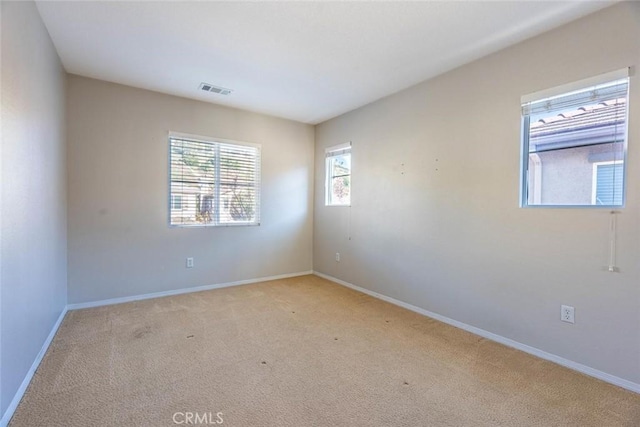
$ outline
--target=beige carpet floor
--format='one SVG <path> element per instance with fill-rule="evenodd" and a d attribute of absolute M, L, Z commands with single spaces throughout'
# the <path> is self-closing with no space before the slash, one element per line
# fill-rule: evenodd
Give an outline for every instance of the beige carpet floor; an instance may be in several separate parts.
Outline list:
<path fill-rule="evenodd" d="M 375 299 L 314 276 L 296 278 L 69 312 L 35 375 L 9 427 L 57 426 L 72 427 L 103 426 L 174 426 L 185 421 L 186 413 L 212 415 L 206 420 L 226 426 L 640 426 L 640 395 L 633 393 Z"/>

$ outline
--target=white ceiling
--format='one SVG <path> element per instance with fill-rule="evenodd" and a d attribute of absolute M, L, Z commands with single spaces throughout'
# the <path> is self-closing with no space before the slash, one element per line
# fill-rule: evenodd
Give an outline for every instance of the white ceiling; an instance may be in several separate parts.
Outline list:
<path fill-rule="evenodd" d="M 38 2 L 39 10 L 66 70 L 71 73 L 156 91 L 269 114 L 312 124 L 318 123 L 381 98 L 468 62 L 607 6 L 613 2 L 578 1 L 458 2 L 157 2 L 57 2 Z M 233 89 L 233 94 L 225 96 L 199 91 L 201 81 Z"/>

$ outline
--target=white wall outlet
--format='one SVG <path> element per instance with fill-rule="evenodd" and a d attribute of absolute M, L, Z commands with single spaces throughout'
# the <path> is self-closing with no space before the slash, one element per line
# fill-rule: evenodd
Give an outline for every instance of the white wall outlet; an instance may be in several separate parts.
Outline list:
<path fill-rule="evenodd" d="M 570 323 L 575 323 L 575 311 L 574 307 L 571 306 L 561 305 L 561 321 L 562 321 Z"/>
<path fill-rule="evenodd" d="M 335 257 L 336 262 L 340 262 L 340 253 L 336 252 Z"/>
<path fill-rule="evenodd" d="M 187 258 L 186 259 L 186 268 L 193 268 L 194 266 L 194 259 L 193 257 L 189 257 Z"/>

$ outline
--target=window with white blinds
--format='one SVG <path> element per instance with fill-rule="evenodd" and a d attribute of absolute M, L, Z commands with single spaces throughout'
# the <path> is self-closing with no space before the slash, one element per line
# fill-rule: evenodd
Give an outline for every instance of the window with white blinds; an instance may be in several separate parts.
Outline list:
<path fill-rule="evenodd" d="M 628 107 L 628 69 L 615 72 L 523 97 L 522 101 L 523 145 L 521 206 L 595 206 L 622 207 L 625 199 L 624 189 Z"/>
<path fill-rule="evenodd" d="M 170 224 L 174 226 L 209 226 L 260 225 L 260 172 L 261 150 L 258 144 L 235 143 L 181 135 L 173 134 L 169 136 L 170 154 L 170 189 L 169 200 Z"/>

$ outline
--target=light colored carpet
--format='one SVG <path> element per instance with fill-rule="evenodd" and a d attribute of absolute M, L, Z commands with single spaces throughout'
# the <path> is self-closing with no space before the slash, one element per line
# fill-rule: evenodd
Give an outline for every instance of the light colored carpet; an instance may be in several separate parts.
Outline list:
<path fill-rule="evenodd" d="M 35 426 L 174 426 L 174 413 L 213 414 L 210 421 L 219 421 L 216 414 L 221 411 L 222 426 L 640 426 L 640 395 L 624 390 L 310 275 L 303 277 L 69 312 L 16 412 L 10 427 Z M 176 421 L 184 421 L 184 415 L 178 414 Z"/>

